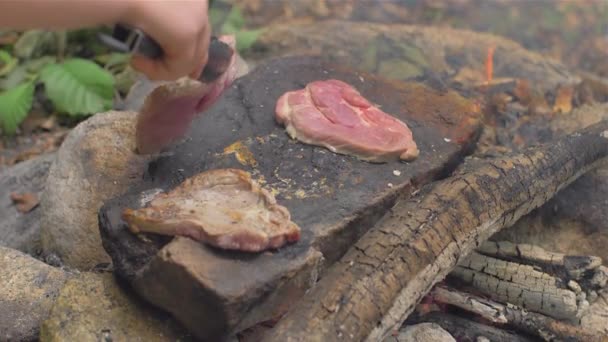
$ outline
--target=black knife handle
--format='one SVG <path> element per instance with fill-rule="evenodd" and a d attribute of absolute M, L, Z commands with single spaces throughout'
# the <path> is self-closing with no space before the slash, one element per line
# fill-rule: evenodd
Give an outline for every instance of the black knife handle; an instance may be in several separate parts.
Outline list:
<path fill-rule="evenodd" d="M 158 59 L 162 57 L 163 51 L 159 44 L 155 41 L 147 36 L 142 39 L 138 51 L 138 53 L 147 57 L 151 59 Z"/>
<path fill-rule="evenodd" d="M 151 59 L 157 59 L 162 57 L 163 51 L 160 45 L 152 38 L 140 30 L 123 24 L 116 24 L 111 35 L 104 34 L 100 34 L 99 37 L 102 42 L 111 48 L 118 51 L 126 53 L 132 53 L 139 54 Z"/>

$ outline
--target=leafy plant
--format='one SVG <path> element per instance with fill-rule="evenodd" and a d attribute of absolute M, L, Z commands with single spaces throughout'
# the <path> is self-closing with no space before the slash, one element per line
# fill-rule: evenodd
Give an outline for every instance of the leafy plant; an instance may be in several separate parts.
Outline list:
<path fill-rule="evenodd" d="M 23 32 L 13 45 L 4 45 L 0 51 L 0 126 L 3 135 L 13 135 L 21 123 L 27 116 L 36 98 L 34 90 L 38 84 L 43 84 L 46 97 L 51 101 L 56 112 L 74 117 L 83 117 L 112 108 L 118 80 L 120 89 L 128 89 L 130 80 L 126 71 L 128 64 L 128 55 L 124 54 L 110 53 L 106 50 L 97 50 L 93 56 L 87 46 L 95 46 L 95 31 L 83 30 L 68 32 L 50 32 L 33 30 Z"/>
<path fill-rule="evenodd" d="M 2 127 L 2 131 L 7 134 L 14 134 L 18 126 L 25 118 L 31 109 L 33 101 L 35 88 L 33 82 L 27 82 L 2 93 L 0 93 L 0 123 Z"/>
<path fill-rule="evenodd" d="M 72 116 L 83 115 L 104 111 L 112 108 L 114 92 L 114 79 L 112 75 L 102 68 L 93 62 L 84 59 L 75 58 L 64 61 L 62 64 L 50 64 L 41 71 L 40 78 L 45 86 L 46 93 L 57 109 Z"/>
<path fill-rule="evenodd" d="M 15 57 L 14 59 L 11 54 L 6 51 L 2 50 L 0 50 L 0 76 L 2 76 L 6 75 L 12 71 L 15 67 L 17 65 L 18 61 Z"/>
<path fill-rule="evenodd" d="M 237 52 L 242 53 L 250 48 L 255 42 L 263 31 L 263 29 L 245 29 L 245 20 L 239 6 L 232 6 L 222 25 L 220 30 L 222 34 L 235 34 Z"/>

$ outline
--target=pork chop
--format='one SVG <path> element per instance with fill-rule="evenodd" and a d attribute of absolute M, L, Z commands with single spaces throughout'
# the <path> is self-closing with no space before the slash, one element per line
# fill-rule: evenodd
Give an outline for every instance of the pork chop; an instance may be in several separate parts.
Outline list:
<path fill-rule="evenodd" d="M 276 104 L 276 120 L 285 126 L 288 134 L 292 138 L 308 144 L 322 146 L 336 153 L 354 156 L 362 160 L 373 162 L 385 162 L 393 160 L 403 160 L 410 161 L 416 158 L 419 152 L 411 131 L 405 123 L 394 117 L 384 112 L 364 98 L 355 88 L 339 80 L 331 79 L 311 82 L 304 89 L 287 92 L 280 97 Z"/>
<path fill-rule="evenodd" d="M 135 210 L 126 208 L 123 212 L 123 218 L 128 224 L 130 231 L 134 233 L 145 232 L 174 236 L 185 236 L 219 248 L 252 252 L 258 252 L 268 249 L 276 249 L 286 244 L 298 241 L 300 237 L 300 227 L 291 220 L 289 211 L 284 206 L 278 205 L 273 195 L 261 187 L 253 180 L 248 172 L 236 169 L 218 169 L 201 173 L 188 179 L 169 192 L 156 195 L 145 207 Z"/>

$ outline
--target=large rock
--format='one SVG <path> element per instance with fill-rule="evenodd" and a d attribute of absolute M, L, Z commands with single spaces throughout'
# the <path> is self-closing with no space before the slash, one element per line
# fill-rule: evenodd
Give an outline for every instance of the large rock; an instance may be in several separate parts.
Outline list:
<path fill-rule="evenodd" d="M 480 114 L 478 105 L 451 91 L 435 91 L 417 83 L 386 82 L 376 77 L 347 68 L 326 64 L 315 58 L 286 58 L 268 62 L 235 82 L 216 105 L 194 121 L 187 139 L 168 150 L 165 155 L 151 162 L 144 177 L 124 195 L 108 201 L 100 211 L 100 225 L 104 246 L 112 258 L 118 274 L 129 281 L 142 296 L 171 313 L 199 337 L 217 340 L 219 336 L 278 316 L 311 286 L 318 277 L 322 257 L 328 263 L 334 262 L 393 204 L 397 196 L 410 194 L 417 184 L 429 182 L 450 171 L 476 139 Z M 273 252 L 250 254 L 220 251 L 186 238 L 161 237 L 151 234 L 133 235 L 121 218 L 122 209 L 142 206 L 142 191 L 168 190 L 187 178 L 204 170 L 228 167 L 247 170 L 266 187 L 274 192 L 279 203 L 289 208 L 293 219 L 302 229 L 302 239 L 298 243 Z M 420 151 L 418 159 L 410 163 L 396 162 L 372 164 L 292 140 L 274 118 L 276 99 L 286 91 L 299 88 L 314 79 L 339 78 L 355 86 L 364 96 L 381 105 L 384 110 L 405 120 L 412 130 Z"/>
<path fill-rule="evenodd" d="M 68 278 L 68 274 L 60 269 L 50 266 L 23 253 L 9 248 L 0 247 L 0 341 L 31 341 L 36 340 L 39 333 L 39 327 L 43 320 L 47 318 L 53 303 L 63 285 Z"/>
<path fill-rule="evenodd" d="M 32 193 L 39 199 L 44 189 L 46 182 L 48 170 L 55 158 L 55 154 L 52 153 L 22 162 L 9 168 L 3 169 L 0 173 L 0 223 L 0 246 L 4 246 L 16 249 L 32 255 L 38 253 L 40 248 L 40 221 L 41 211 L 38 205 L 30 211 L 25 213 L 20 212 L 13 203 L 10 195 L 12 192 L 21 193 Z"/>
<path fill-rule="evenodd" d="M 80 124 L 69 133 L 59 150 L 55 161 L 49 171 L 46 190 L 41 198 L 42 222 L 41 240 L 44 254 L 57 256 L 64 264 L 81 269 L 90 269 L 99 264 L 111 262 L 102 246 L 98 227 L 97 212 L 103 201 L 122 192 L 141 176 L 147 157 L 137 155 L 133 153 L 135 145 L 134 136 L 135 112 L 109 112 L 98 114 Z"/>
<path fill-rule="evenodd" d="M 254 46 L 252 56 L 256 60 L 262 60 L 269 57 L 306 54 L 323 56 L 327 60 L 345 65 L 349 65 L 396 80 L 422 80 L 434 85 L 444 82 L 452 86 L 471 88 L 480 86 L 486 81 L 485 64 L 488 57 L 488 50 L 494 46 L 493 61 L 493 79 L 527 79 L 535 89 L 545 91 L 563 85 L 579 83 L 581 78 L 570 72 L 562 63 L 537 53 L 531 52 L 512 40 L 489 34 L 443 27 L 418 26 L 394 24 L 390 25 L 366 22 L 356 22 L 337 20 L 328 20 L 317 22 L 285 22 L 267 27 Z"/>
<path fill-rule="evenodd" d="M 40 337 L 40 342 L 59 341 L 162 341 L 187 341 L 191 339 L 180 327 L 175 325 L 171 319 L 142 303 L 118 285 L 113 275 L 108 274 L 83 273 L 78 276 L 67 281 L 61 290 L 53 306 L 49 316 L 41 326 Z"/>

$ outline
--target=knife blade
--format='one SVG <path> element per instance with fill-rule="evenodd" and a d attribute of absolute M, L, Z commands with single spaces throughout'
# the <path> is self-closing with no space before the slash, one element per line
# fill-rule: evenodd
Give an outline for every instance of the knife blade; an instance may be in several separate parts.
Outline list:
<path fill-rule="evenodd" d="M 114 26 L 111 35 L 101 32 L 97 35 L 101 42 L 113 50 L 119 52 L 139 54 L 151 59 L 155 59 L 162 58 L 164 52 L 161 47 L 154 39 L 138 28 L 119 23 Z M 234 53 L 233 49 L 227 44 L 218 39 L 216 36 L 212 36 L 208 51 L 208 60 L 198 80 L 204 83 L 209 83 L 214 81 L 226 71 L 230 64 L 231 59 Z"/>

